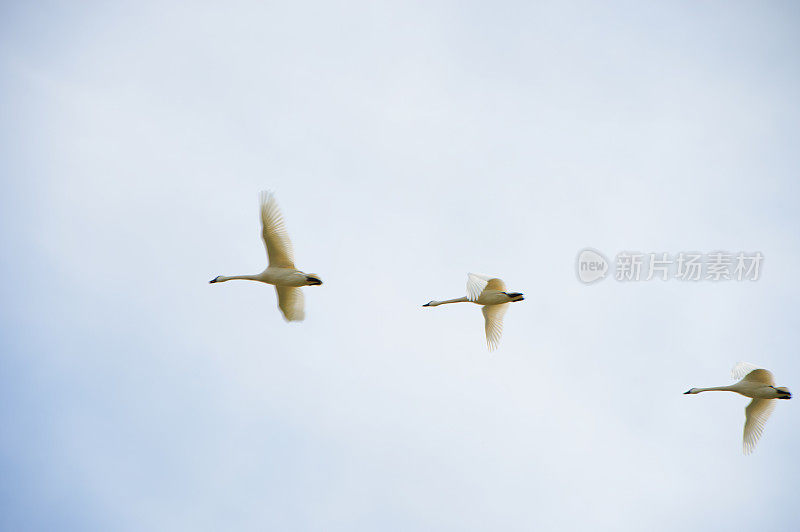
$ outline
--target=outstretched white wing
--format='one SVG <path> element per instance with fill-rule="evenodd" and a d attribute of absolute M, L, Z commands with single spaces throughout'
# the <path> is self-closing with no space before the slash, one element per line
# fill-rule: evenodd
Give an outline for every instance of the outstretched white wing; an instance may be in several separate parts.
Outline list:
<path fill-rule="evenodd" d="M 745 409 L 746 416 L 746 420 L 743 433 L 743 450 L 744 454 L 749 454 L 753 452 L 755 446 L 763 432 L 766 422 L 774 410 L 776 400 L 772 399 L 753 399 Z"/>
<path fill-rule="evenodd" d="M 276 290 L 278 299 L 278 305 L 284 316 L 287 321 L 302 321 L 304 318 L 304 296 L 302 290 L 298 287 L 276 286 Z"/>
<path fill-rule="evenodd" d="M 468 273 L 467 288 L 467 297 L 469 301 L 473 301 L 477 300 L 481 293 L 483 291 L 491 277 L 483 274 Z"/>
<path fill-rule="evenodd" d="M 468 273 L 467 290 L 467 299 L 470 301 L 476 301 L 485 289 L 490 289 L 502 291 L 506 290 L 505 284 L 501 279 L 483 274 Z"/>
<path fill-rule="evenodd" d="M 736 380 L 740 380 L 744 378 L 750 372 L 760 368 L 759 367 L 747 362 L 738 362 L 733 368 L 731 374 L 732 378 Z"/>
<path fill-rule="evenodd" d="M 745 362 L 740 362 L 732 369 L 732 376 L 734 379 L 750 381 L 772 386 L 775 384 L 773 375 L 770 371 Z"/>
<path fill-rule="evenodd" d="M 482 310 L 485 320 L 485 331 L 487 343 L 489 351 L 494 351 L 498 346 L 502 335 L 503 325 L 503 318 L 507 310 L 510 303 L 503 303 L 503 304 L 483 306 Z"/>
<path fill-rule="evenodd" d="M 272 193 L 265 191 L 260 194 L 260 207 L 262 226 L 262 236 L 268 253 L 269 265 L 274 267 L 295 268 L 292 245 L 285 226 L 283 216 Z"/>

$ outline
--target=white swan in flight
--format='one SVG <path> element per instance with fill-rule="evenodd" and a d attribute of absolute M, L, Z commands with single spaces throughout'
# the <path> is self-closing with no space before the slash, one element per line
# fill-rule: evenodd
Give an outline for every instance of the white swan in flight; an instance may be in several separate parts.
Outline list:
<path fill-rule="evenodd" d="M 321 285 L 323 281 L 315 274 L 307 274 L 295 268 L 292 247 L 283 218 L 272 192 L 260 192 L 260 211 L 262 227 L 262 235 L 266 248 L 269 262 L 268 266 L 263 272 L 254 275 L 218 276 L 209 282 L 216 283 L 237 279 L 258 281 L 276 286 L 278 305 L 286 321 L 302 321 L 304 317 L 304 299 L 303 294 L 299 287 L 310 285 Z"/>
<path fill-rule="evenodd" d="M 431 301 L 422 307 L 432 307 L 452 303 L 469 302 L 484 306 L 482 310 L 485 320 L 485 333 L 489 351 L 493 351 L 498 347 L 502 332 L 504 315 L 508 308 L 508 303 L 524 300 L 523 294 L 518 292 L 507 292 L 505 283 L 501 279 L 481 274 L 469 273 L 467 283 L 467 296 L 450 300 L 438 301 Z"/>
<path fill-rule="evenodd" d="M 740 362 L 732 369 L 732 378 L 741 380 L 732 385 L 706 388 L 692 388 L 684 394 L 696 394 L 707 391 L 730 391 L 753 399 L 745 409 L 746 419 L 743 434 L 743 448 L 744 454 L 749 454 L 753 451 L 758 440 L 763 432 L 766 422 L 774 409 L 776 399 L 791 399 L 791 392 L 786 387 L 775 387 L 773 375 L 770 371 L 745 362 Z"/>

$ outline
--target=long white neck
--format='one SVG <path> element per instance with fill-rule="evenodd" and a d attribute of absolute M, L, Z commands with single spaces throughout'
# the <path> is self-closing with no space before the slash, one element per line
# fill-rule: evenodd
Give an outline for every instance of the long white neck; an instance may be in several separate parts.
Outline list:
<path fill-rule="evenodd" d="M 468 302 L 468 300 L 466 296 L 464 296 L 459 298 L 441 301 L 431 301 L 428 306 L 437 306 L 445 304 L 454 303 L 464 302 Z"/>
<path fill-rule="evenodd" d="M 218 276 L 213 282 L 223 282 L 231 280 L 259 280 L 257 275 L 239 275 L 235 276 Z"/>
<path fill-rule="evenodd" d="M 694 388 L 692 393 L 699 393 L 709 391 L 736 391 L 734 388 L 735 384 L 731 386 L 722 386 L 714 387 L 698 388 Z"/>

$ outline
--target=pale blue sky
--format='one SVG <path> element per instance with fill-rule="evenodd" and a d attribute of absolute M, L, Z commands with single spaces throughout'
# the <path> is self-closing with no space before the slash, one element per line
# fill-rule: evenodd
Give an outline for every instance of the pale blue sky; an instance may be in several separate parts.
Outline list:
<path fill-rule="evenodd" d="M 793 4 L 590 2 L 398 3 L 95 3 L 54 2 L 0 6 L 0 250 L 0 313 L 0 528 L 11 530 L 735 530 L 750 527 L 797 529 L 799 412 L 794 401 L 779 404 L 754 455 L 741 456 L 744 398 L 728 394 L 681 395 L 688 387 L 726 384 L 732 364 L 744 359 L 772 369 L 781 385 L 800 390 L 798 287 L 800 41 L 798 9 Z M 575 280 L 574 257 L 587 245 L 605 252 L 761 251 L 765 258 L 761 281 L 753 283 L 604 282 L 586 287 Z M 245 282 L 208 286 L 218 274 L 257 273 L 265 264 L 257 217 L 258 191 L 274 189 L 294 241 L 298 267 L 319 274 L 326 284 L 306 289 L 306 322 L 287 325 L 278 313 L 272 288 Z M 467 271 L 495 273 L 527 298 L 509 310 L 499 351 L 487 354 L 479 309 L 465 305 L 424 310 L 422 302 L 463 295 Z"/>

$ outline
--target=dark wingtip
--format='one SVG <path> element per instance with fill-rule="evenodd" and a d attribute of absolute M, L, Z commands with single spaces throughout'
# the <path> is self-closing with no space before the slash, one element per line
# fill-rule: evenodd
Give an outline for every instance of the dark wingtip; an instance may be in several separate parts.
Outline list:
<path fill-rule="evenodd" d="M 691 390 L 684 392 L 682 393 L 684 394 L 690 394 L 691 392 Z"/>

